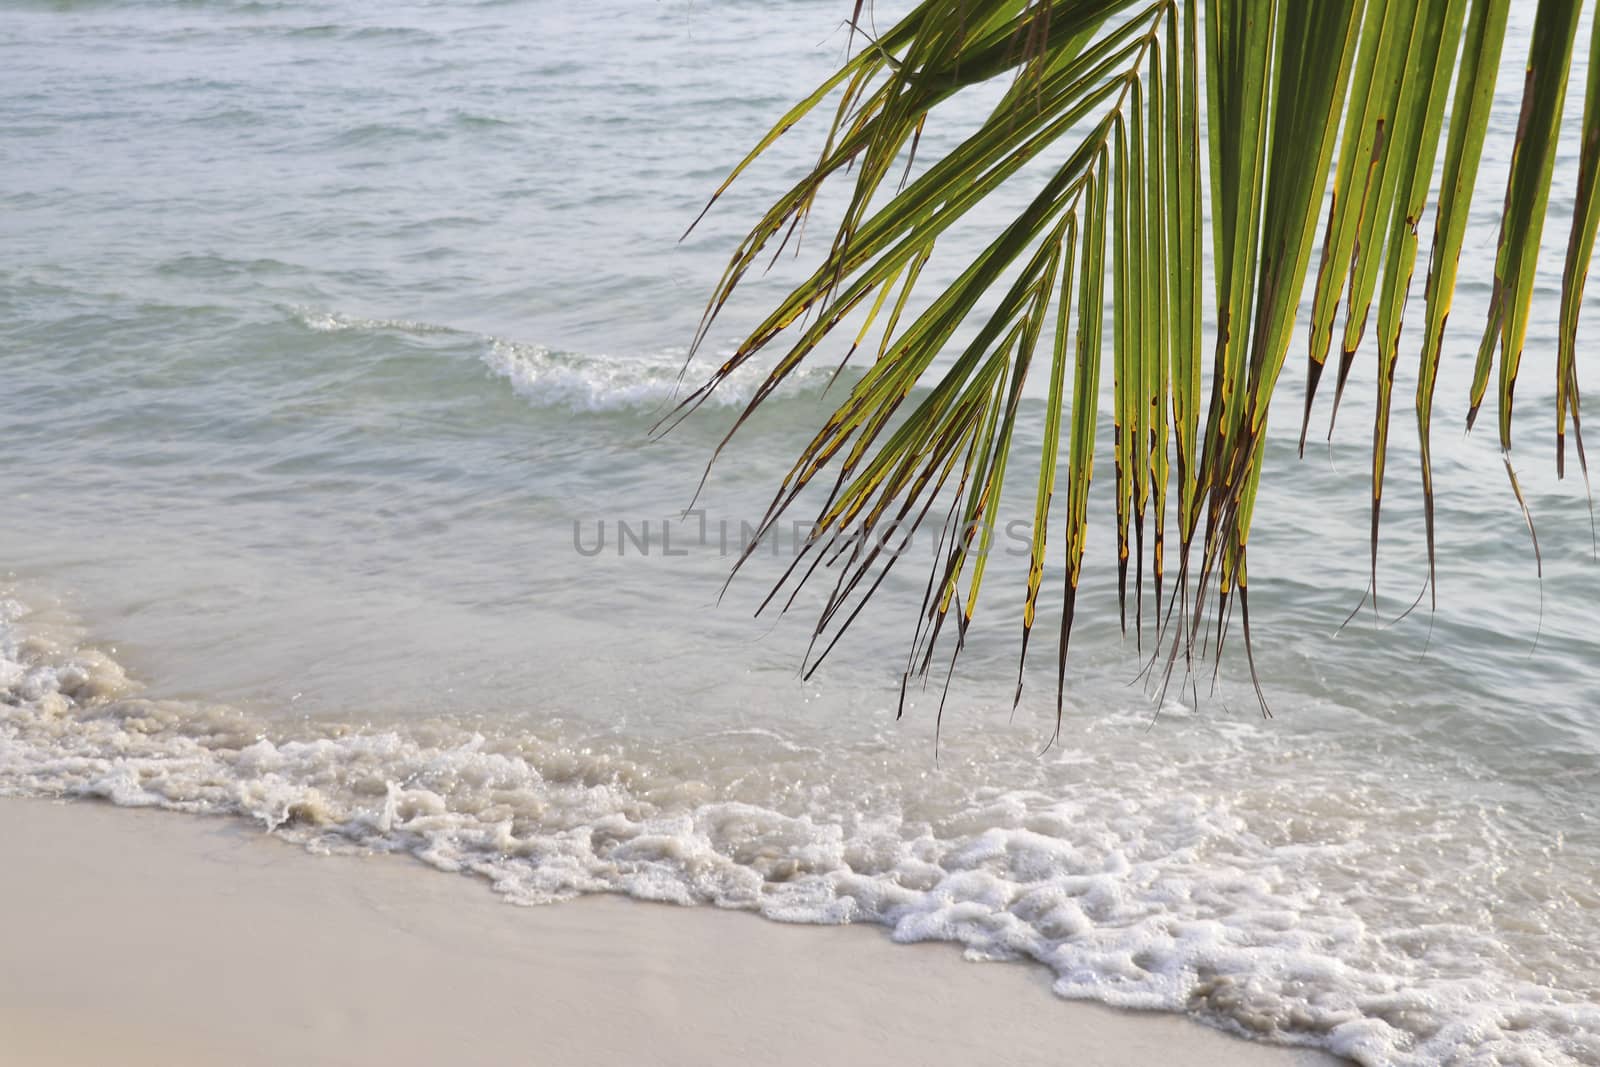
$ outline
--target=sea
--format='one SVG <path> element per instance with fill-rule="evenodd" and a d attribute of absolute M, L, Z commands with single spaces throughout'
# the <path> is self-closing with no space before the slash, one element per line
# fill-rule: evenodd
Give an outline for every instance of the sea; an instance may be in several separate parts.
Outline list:
<path fill-rule="evenodd" d="M 1412 405 L 1431 212 L 1406 316 L 1373 609 L 1367 540 L 1376 357 L 1370 329 L 1331 434 L 1325 382 L 1303 459 L 1296 453 L 1307 343 L 1297 330 L 1274 412 L 1250 554 L 1252 649 L 1268 717 L 1233 628 L 1219 662 L 1152 686 L 1153 593 L 1123 621 L 1116 590 L 1108 421 L 1103 420 L 1088 550 L 1058 734 L 1053 650 L 1061 611 L 1057 533 L 1020 702 L 1013 709 L 1027 556 L 1017 536 L 997 536 L 977 614 L 946 688 L 947 642 L 926 686 L 900 687 L 935 544 L 919 539 L 816 674 L 801 669 L 830 581 L 755 613 L 795 550 L 787 525 L 724 588 L 745 536 L 805 443 L 847 393 L 834 346 L 767 400 L 700 477 L 762 378 L 742 370 L 670 433 L 650 431 L 817 261 L 839 200 L 824 197 L 798 248 L 743 285 L 691 360 L 689 346 L 722 266 L 749 225 L 817 157 L 827 121 L 793 129 L 684 236 L 716 186 L 773 121 L 847 56 L 849 0 L 395 0 L 12 0 L 0 26 L 0 794 L 74 798 L 244 821 L 318 852 L 409 853 L 419 879 L 468 875 L 515 905 L 550 905 L 589 893 L 753 911 L 777 922 L 880 925 L 894 941 L 956 941 L 973 960 L 1026 960 L 1049 970 L 1059 996 L 1190 1016 L 1247 1037 L 1329 1050 L 1367 1065 L 1600 1065 L 1600 568 L 1583 479 L 1554 477 L 1554 375 L 1560 271 L 1572 206 L 1588 25 L 1582 28 L 1518 400 L 1513 463 L 1538 534 L 1538 555 L 1505 473 L 1490 400 L 1475 432 L 1465 432 L 1468 384 L 1486 309 L 1534 5 L 1516 4 L 1446 342 L 1434 433 L 1439 532 L 1437 589 L 1428 591 Z M 1028 195 L 1007 187 L 943 240 L 921 283 L 930 298 Z M 1025 393 L 1003 519 L 1030 520 L 1046 383 Z M 950 149 L 994 98 L 984 88 L 931 118 L 919 154 Z M 1591 295 L 1578 342 L 1581 378 L 1600 311 Z M 864 13 L 880 30 L 907 6 L 878 3 Z"/>

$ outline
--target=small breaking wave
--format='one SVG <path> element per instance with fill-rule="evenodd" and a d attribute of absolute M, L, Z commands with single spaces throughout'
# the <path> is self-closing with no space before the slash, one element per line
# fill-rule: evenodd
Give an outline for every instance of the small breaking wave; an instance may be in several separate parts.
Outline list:
<path fill-rule="evenodd" d="M 517 395 L 535 405 L 567 407 L 571 410 L 593 412 L 661 408 L 688 391 L 678 381 L 684 369 L 684 358 L 663 354 L 650 357 L 622 359 L 598 359 L 536 345 L 495 339 L 481 359 L 493 375 L 506 380 Z M 740 402 L 733 390 L 716 391 L 710 401 L 725 406 Z"/>
<path fill-rule="evenodd" d="M 416 320 L 357 317 L 327 310 L 293 308 L 292 315 L 301 326 L 320 333 L 388 332 L 420 337 L 453 335 L 480 347 L 479 358 L 492 376 L 506 381 L 517 396 L 537 407 L 563 408 L 578 413 L 637 411 L 664 411 L 688 395 L 709 376 L 715 364 L 708 361 L 688 361 L 685 348 L 667 349 L 652 353 L 613 356 L 582 354 Z M 704 400 L 709 407 L 744 407 L 764 379 L 765 369 L 752 363 L 731 375 Z M 820 392 L 834 374 L 831 366 L 803 367 L 790 375 L 773 397 L 811 397 Z"/>
<path fill-rule="evenodd" d="M 1376 859 L 1355 841 L 1273 845 L 1258 837 L 1249 800 L 1206 798 L 1128 776 L 1121 791 L 958 787 L 932 807 L 915 782 L 871 788 L 792 765 L 783 738 L 744 730 L 735 738 L 708 737 L 679 756 L 614 735 L 586 735 L 555 720 L 531 731 L 430 721 L 386 728 L 280 722 L 226 706 L 147 699 L 113 657 L 86 645 L 71 622 L 36 615 L 0 591 L 0 793 L 102 798 L 117 804 L 241 816 L 311 850 L 405 852 L 439 870 L 477 875 L 513 903 L 536 904 L 604 891 L 657 901 L 741 908 L 789 923 L 881 923 L 898 941 L 955 940 L 977 959 L 1033 959 L 1052 968 L 1058 994 L 1125 1007 L 1190 1012 L 1232 1030 L 1296 1044 L 1323 1046 L 1371 1065 L 1600 1063 L 1600 1007 L 1502 973 L 1490 954 L 1469 969 L 1465 955 L 1435 974 L 1435 963 L 1464 946 L 1447 925 L 1433 927 L 1427 952 L 1417 953 L 1402 921 L 1392 930 L 1372 928 L 1316 878 L 1308 858 L 1346 866 Z M 847 748 L 818 757 L 830 768 L 847 768 L 858 755 Z M 869 777 L 883 771 L 879 753 L 867 758 Z"/>
<path fill-rule="evenodd" d="M 506 380 L 519 397 L 539 406 L 562 406 L 575 411 L 666 410 L 691 393 L 710 373 L 711 365 L 687 364 L 683 351 L 624 358 L 599 358 L 554 350 L 541 346 L 495 339 L 482 358 L 493 374 Z M 752 365 L 732 375 L 706 397 L 705 405 L 723 408 L 742 407 L 748 403 L 763 380 L 763 372 Z M 774 397 L 816 396 L 832 374 L 832 368 L 803 368 L 791 374 Z"/>
<path fill-rule="evenodd" d="M 367 318 L 343 314 L 338 312 L 298 307 L 290 310 L 294 319 L 305 328 L 318 332 L 329 333 L 390 331 L 414 335 L 453 334 L 468 336 L 467 332 L 450 327 L 412 320 Z"/>

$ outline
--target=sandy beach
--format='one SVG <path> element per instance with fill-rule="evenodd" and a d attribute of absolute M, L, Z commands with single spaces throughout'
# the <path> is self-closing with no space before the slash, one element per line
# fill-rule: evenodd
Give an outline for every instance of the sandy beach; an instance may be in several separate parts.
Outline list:
<path fill-rule="evenodd" d="M 363 1064 L 499 1063 L 582 1064 L 814 1064 L 847 1063 L 1132 1065 L 1137 1064 L 1333 1065 L 1331 1056 L 1241 1041 L 1181 1017 L 1123 1012 L 1053 997 L 1043 967 L 966 963 L 952 945 L 893 945 L 880 929 L 786 926 L 744 914 L 596 898 L 540 908 L 509 907 L 473 879 L 429 874 L 404 857 L 316 857 L 233 821 L 75 803 L 0 799 L 0 835 L 8 842 L 8 860 L 0 870 L 0 913 L 8 917 L 0 966 L 0 1029 L 5 1063 L 40 1065 Z"/>
<path fill-rule="evenodd" d="M 607 8 L 558 0 L 26 0 L 0 4 L 0 229 L 0 1067 L 312 1065 L 1159 1067 L 1360 1063 L 1364 1067 L 1600 1067 L 1600 555 L 1575 451 L 1552 463 L 1600 309 L 1577 282 L 1599 224 L 1600 40 L 1595 3 L 1050 2 L 901 0 L 666 0 Z"/>

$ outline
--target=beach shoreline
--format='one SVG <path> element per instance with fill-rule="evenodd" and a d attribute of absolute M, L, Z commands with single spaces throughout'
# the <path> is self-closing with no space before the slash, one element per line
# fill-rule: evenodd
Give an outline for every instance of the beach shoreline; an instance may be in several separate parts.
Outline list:
<path fill-rule="evenodd" d="M 1213 1064 L 1308 1067 L 1343 1062 L 1325 1054 L 1244 1041 L 1173 1014 L 1127 1012 L 1054 997 L 1046 969 L 1022 964 L 973 965 L 949 944 L 896 945 L 877 927 L 808 928 L 765 921 L 751 914 L 597 897 L 532 909 L 509 906 L 472 879 L 433 876 L 402 856 L 313 856 L 234 819 L 189 817 L 97 803 L 0 797 L 0 829 L 11 855 L 0 871 L 0 905 L 9 929 L 0 966 L 0 1033 L 16 1061 L 48 1067 L 115 1061 L 127 1065 L 496 1062 L 674 1064 L 913 1062 L 927 1065 L 1060 1063 L 1067 1048 L 1076 1065 Z"/>

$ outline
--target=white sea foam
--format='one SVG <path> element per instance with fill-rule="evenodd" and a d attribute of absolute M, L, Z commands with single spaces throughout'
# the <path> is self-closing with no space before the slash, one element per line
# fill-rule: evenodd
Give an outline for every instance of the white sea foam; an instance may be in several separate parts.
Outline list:
<path fill-rule="evenodd" d="M 562 408 L 576 412 L 667 411 L 705 381 L 716 364 L 701 360 L 690 363 L 683 348 L 625 355 L 593 355 L 562 351 L 539 345 L 414 320 L 367 318 L 311 308 L 294 308 L 291 315 L 304 327 L 320 333 L 389 332 L 415 336 L 456 335 L 482 347 L 480 359 L 492 375 L 504 380 L 518 396 L 535 406 Z M 765 369 L 753 364 L 734 373 L 704 400 L 713 408 L 743 407 L 764 379 Z M 814 366 L 793 371 L 775 395 L 810 394 L 820 390 L 834 374 L 832 367 Z"/>
<path fill-rule="evenodd" d="M 302 325 L 314 331 L 332 333 L 358 331 L 393 331 L 418 335 L 437 334 L 453 334 L 465 332 L 446 326 L 405 319 L 375 319 L 348 315 L 333 311 L 302 307 L 292 309 L 293 317 Z"/>
<path fill-rule="evenodd" d="M 482 359 L 492 373 L 507 380 L 517 394 L 532 404 L 592 412 L 636 409 L 669 411 L 709 377 L 712 366 L 702 361 L 687 366 L 683 351 L 624 357 L 592 357 L 552 350 L 543 346 L 493 339 Z M 712 407 L 744 407 L 764 380 L 765 370 L 753 365 L 740 368 L 707 396 L 704 403 Z M 833 368 L 819 366 L 796 369 L 779 387 L 775 395 L 815 394 L 833 374 Z"/>
<path fill-rule="evenodd" d="M 493 374 L 507 381 L 517 395 L 537 406 L 558 406 L 588 412 L 662 408 L 694 389 L 695 376 L 685 376 L 679 381 L 684 369 L 684 357 L 667 354 L 629 358 L 596 358 L 555 351 L 544 346 L 494 339 L 481 359 Z M 729 389 L 714 392 L 711 403 L 726 406 L 748 400 L 748 394 Z"/>
<path fill-rule="evenodd" d="M 814 782 L 762 797 L 729 785 L 752 770 L 715 766 L 718 759 L 771 760 L 785 752 L 783 739 L 748 731 L 715 739 L 708 751 L 678 764 L 652 747 L 561 734 L 491 736 L 439 722 L 391 729 L 283 726 L 226 707 L 145 699 L 112 657 L 80 643 L 73 626 L 0 598 L 0 792 L 106 798 L 118 804 L 244 816 L 311 849 L 404 851 L 441 870 L 476 874 L 513 902 L 538 904 L 593 892 L 620 892 L 644 899 L 751 909 L 784 922 L 884 924 L 898 941 L 956 940 L 975 958 L 1032 958 L 1053 969 L 1059 994 L 1129 1007 L 1193 1012 L 1242 1032 L 1329 1048 L 1370 1065 L 1600 1063 L 1600 1007 L 1514 978 L 1445 924 L 1426 932 L 1373 928 L 1307 876 L 1309 859 L 1356 865 L 1373 859 L 1356 841 L 1267 846 L 1234 806 L 1131 780 L 1117 796 L 976 788 L 930 807 L 910 786 L 878 793 Z M 1415 953 L 1401 944 L 1409 934 L 1434 943 Z"/>

